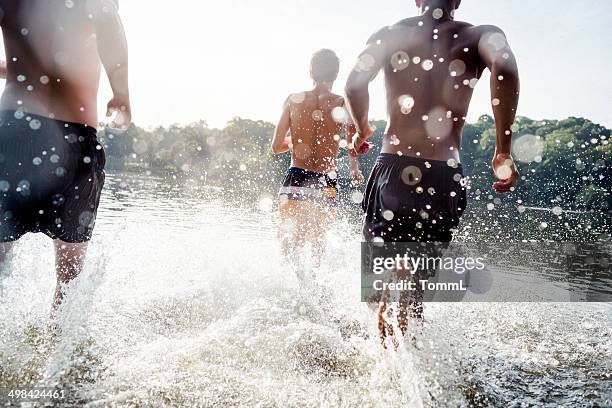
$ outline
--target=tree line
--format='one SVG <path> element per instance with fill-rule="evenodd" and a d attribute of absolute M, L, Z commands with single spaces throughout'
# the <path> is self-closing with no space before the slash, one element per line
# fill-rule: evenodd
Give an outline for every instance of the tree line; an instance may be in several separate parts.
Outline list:
<path fill-rule="evenodd" d="M 124 134 L 116 134 L 109 130 L 100 131 L 99 138 L 106 151 L 109 171 L 143 172 L 175 178 L 190 178 L 212 185 L 245 190 L 264 191 L 275 194 L 291 161 L 289 155 L 274 156 L 269 148 L 274 129 L 273 123 L 235 118 L 222 129 L 210 128 L 204 120 L 184 126 L 175 125 L 147 130 L 132 124 Z M 515 194 L 526 205 L 551 208 L 560 205 L 567 208 L 608 212 L 612 207 L 610 188 L 612 184 L 612 146 L 609 142 L 611 130 L 585 119 L 573 117 L 562 120 L 534 120 L 520 116 L 516 123 L 517 128 L 514 134 L 515 154 L 522 180 Z M 495 146 L 495 128 L 493 119 L 485 114 L 476 122 L 465 126 L 462 150 L 462 162 L 469 176 L 470 196 L 476 200 L 490 198 L 493 175 L 489 167 Z M 361 167 L 366 177 L 374 165 L 386 126 L 385 121 L 374 121 L 375 135 L 372 140 L 375 145 L 374 151 L 361 159 Z M 341 186 L 349 187 L 347 151 L 342 149 L 338 160 Z"/>

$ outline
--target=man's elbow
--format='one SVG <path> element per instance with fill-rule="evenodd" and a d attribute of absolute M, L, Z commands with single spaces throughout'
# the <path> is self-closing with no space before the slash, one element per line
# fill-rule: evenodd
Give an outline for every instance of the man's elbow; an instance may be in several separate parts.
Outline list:
<path fill-rule="evenodd" d="M 504 60 L 505 61 L 501 61 L 495 62 L 491 68 L 491 73 L 496 77 L 503 77 L 504 79 L 515 80 L 519 80 L 519 73 L 517 65 L 514 63 L 510 63 Z"/>
<path fill-rule="evenodd" d="M 350 100 L 355 98 L 359 95 L 360 91 L 360 87 L 350 82 L 346 84 L 345 89 L 345 93 L 346 97 Z"/>
<path fill-rule="evenodd" d="M 368 83 L 365 83 L 360 79 L 356 77 L 353 77 L 354 73 L 349 78 L 345 86 L 345 95 L 349 98 L 356 98 L 358 97 L 368 90 Z"/>

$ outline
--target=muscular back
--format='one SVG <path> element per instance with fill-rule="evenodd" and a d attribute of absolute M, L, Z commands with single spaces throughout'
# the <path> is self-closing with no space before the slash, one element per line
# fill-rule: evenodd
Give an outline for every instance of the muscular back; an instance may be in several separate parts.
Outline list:
<path fill-rule="evenodd" d="M 343 125 L 343 120 L 346 116 L 344 106 L 344 101 L 342 97 L 327 91 L 320 92 L 315 90 L 291 95 L 288 100 L 290 112 L 290 124 L 292 148 L 292 158 L 294 166 L 317 172 L 326 173 L 336 169 L 336 158 L 338 153 L 340 136 Z"/>
<path fill-rule="evenodd" d="M 0 110 L 19 110 L 69 121 L 97 126 L 97 116 L 96 101 L 101 68 L 98 52 L 93 12 L 90 8 L 93 1 L 37 0 L 0 0 L 0 18 L 7 60 L 7 85 L 0 101 Z"/>
<path fill-rule="evenodd" d="M 385 76 L 389 124 L 384 140 L 383 153 L 395 153 L 438 160 L 459 159 L 462 131 L 475 86 L 487 65 L 483 60 L 479 48 L 483 40 L 501 52 L 507 45 L 502 33 L 451 20 L 438 20 L 420 17 L 406 19 L 381 30 L 370 39 L 368 49 L 362 54 L 355 70 L 367 79 L 382 69 Z"/>

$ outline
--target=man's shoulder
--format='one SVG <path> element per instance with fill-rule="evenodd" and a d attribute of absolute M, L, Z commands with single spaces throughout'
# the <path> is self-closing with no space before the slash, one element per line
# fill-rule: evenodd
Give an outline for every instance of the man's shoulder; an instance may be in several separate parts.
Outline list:
<path fill-rule="evenodd" d="M 410 27 L 417 26 L 420 21 L 423 19 L 419 16 L 414 16 L 416 17 L 411 17 L 403 19 L 390 26 L 386 27 L 390 29 L 405 27 Z"/>
<path fill-rule="evenodd" d="M 492 25 L 489 24 L 485 25 L 479 25 L 471 26 L 471 30 L 481 35 L 496 33 L 504 34 L 505 35 L 503 30 L 499 27 L 495 25 Z"/>
<path fill-rule="evenodd" d="M 394 30 L 396 31 L 399 29 L 412 27 L 417 26 L 420 19 L 417 17 L 411 17 L 399 21 L 393 24 L 385 26 L 381 28 L 372 34 L 368 40 L 368 44 L 372 44 L 378 41 L 383 41 L 387 39 L 393 35 Z"/>
<path fill-rule="evenodd" d="M 287 105 L 299 105 L 307 101 L 308 100 L 313 98 L 313 94 L 312 91 L 297 91 L 299 92 L 290 93 L 287 97 L 285 103 Z"/>

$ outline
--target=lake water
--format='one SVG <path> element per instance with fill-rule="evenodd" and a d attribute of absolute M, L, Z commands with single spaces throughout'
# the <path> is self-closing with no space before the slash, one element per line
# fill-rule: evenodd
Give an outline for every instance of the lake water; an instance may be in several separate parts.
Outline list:
<path fill-rule="evenodd" d="M 195 406 L 214 407 L 402 407 L 559 405 L 568 406 L 612 406 L 612 308 L 607 304 L 517 303 L 493 304 L 426 304 L 427 322 L 417 343 L 402 344 L 398 351 L 384 350 L 379 344 L 374 316 L 359 298 L 359 226 L 348 215 L 340 216 L 328 238 L 325 266 L 317 273 L 318 284 L 327 291 L 302 290 L 278 254 L 275 206 L 267 197 L 237 201 L 235 195 L 185 182 L 175 183 L 149 176 L 109 175 L 86 269 L 73 285 L 58 318 L 56 334 L 49 330 L 49 309 L 54 283 L 52 243 L 43 236 L 28 236 L 17 247 L 13 258 L 0 276 L 0 387 L 46 386 L 68 388 L 70 404 L 98 407 Z"/>

